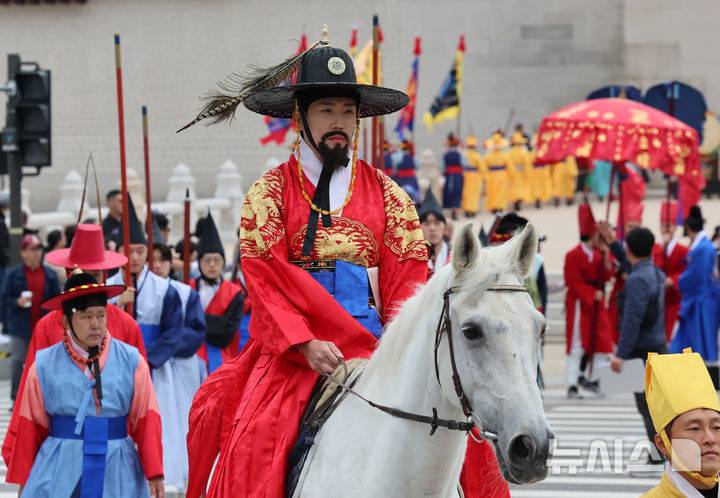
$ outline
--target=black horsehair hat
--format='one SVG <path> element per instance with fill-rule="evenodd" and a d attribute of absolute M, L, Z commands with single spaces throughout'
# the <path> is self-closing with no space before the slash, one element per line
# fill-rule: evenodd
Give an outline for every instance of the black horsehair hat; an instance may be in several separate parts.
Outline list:
<path fill-rule="evenodd" d="M 210 253 L 218 253 L 225 257 L 224 250 L 216 225 L 209 210 L 197 247 L 198 257 L 199 260 L 204 255 Z"/>
<path fill-rule="evenodd" d="M 430 188 L 428 188 L 426 195 L 420 207 L 418 214 L 420 222 L 424 222 L 429 214 L 433 214 L 440 221 L 446 224 L 446 220 L 444 216 L 443 210 L 434 194 Z"/>
<path fill-rule="evenodd" d="M 359 102 L 359 118 L 388 114 L 401 109 L 409 103 L 409 97 L 403 92 L 378 86 L 358 84 L 352 59 L 344 50 L 331 47 L 327 39 L 327 27 L 323 26 L 323 40 L 315 43 L 302 53 L 293 56 L 270 68 L 251 66 L 252 74 L 244 77 L 237 74 L 230 75 L 225 82 L 219 84 L 221 91 L 212 92 L 205 100 L 206 104 L 198 117 L 177 131 L 183 130 L 206 118 L 211 118 L 214 123 L 232 119 L 238 105 L 242 102 L 249 109 L 257 113 L 273 117 L 290 118 L 295 110 L 295 98 L 311 92 L 319 96 L 348 96 Z M 297 80 L 295 84 L 285 84 L 292 76 L 297 70 Z"/>

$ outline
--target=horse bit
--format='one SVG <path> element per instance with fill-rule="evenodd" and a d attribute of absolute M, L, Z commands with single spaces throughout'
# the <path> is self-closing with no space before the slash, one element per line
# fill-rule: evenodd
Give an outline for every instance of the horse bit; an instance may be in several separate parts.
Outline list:
<path fill-rule="evenodd" d="M 443 295 L 443 307 L 436 331 L 434 351 L 434 356 L 436 377 L 440 385 L 439 371 L 437 354 L 443 334 L 447 333 L 452 371 L 452 378 L 456 394 L 459 400 L 464 414 L 471 421 L 459 421 L 437 418 L 437 409 L 433 407 L 431 416 L 417 414 L 379 404 L 369 400 L 335 377 L 331 374 L 324 375 L 337 384 L 345 391 L 356 396 L 371 406 L 393 416 L 413 421 L 429 424 L 431 428 L 430 435 L 433 435 L 438 427 L 467 432 L 476 442 L 481 443 L 486 439 L 491 440 L 497 440 L 497 435 L 489 431 L 485 431 L 478 422 L 479 418 L 474 412 L 463 390 L 457 368 L 455 359 L 449 310 L 449 298 L 451 294 L 461 291 L 463 287 L 458 286 L 448 288 Z M 528 292 L 524 285 L 491 285 L 486 290 L 493 291 Z M 345 371 L 345 379 L 348 380 L 347 367 L 344 361 L 340 357 Z M 473 428 L 477 428 L 480 435 L 479 440 L 472 431 Z"/>

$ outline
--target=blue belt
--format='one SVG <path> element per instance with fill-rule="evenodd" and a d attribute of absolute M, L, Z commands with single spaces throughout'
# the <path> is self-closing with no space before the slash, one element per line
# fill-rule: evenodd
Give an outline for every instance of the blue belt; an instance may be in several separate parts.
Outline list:
<path fill-rule="evenodd" d="M 78 435 L 75 431 L 76 425 L 75 417 L 69 416 L 52 416 L 50 422 L 50 435 L 57 438 L 83 440 L 83 456 L 82 473 L 80 483 L 80 498 L 102 498 L 103 490 L 108 440 L 124 439 L 128 435 L 127 428 L 127 416 L 111 417 L 85 417 L 82 429 Z"/>
<path fill-rule="evenodd" d="M 293 261 L 292 263 L 304 269 L 334 297 L 339 304 L 365 328 L 378 339 L 382 334 L 382 326 L 376 309 L 370 306 L 368 299 L 370 291 L 366 268 L 339 260 L 324 260 L 320 261 Z"/>
<path fill-rule="evenodd" d="M 506 168 L 506 166 L 489 166 L 489 170 L 492 171 L 498 171 L 505 170 Z"/>

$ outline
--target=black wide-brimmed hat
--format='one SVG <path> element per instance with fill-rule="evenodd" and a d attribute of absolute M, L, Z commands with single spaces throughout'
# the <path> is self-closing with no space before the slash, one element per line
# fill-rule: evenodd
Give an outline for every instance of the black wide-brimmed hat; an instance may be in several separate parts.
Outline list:
<path fill-rule="evenodd" d="M 321 45 L 307 52 L 300 62 L 297 72 L 297 80 L 295 84 L 275 87 L 255 93 L 246 98 L 243 103 L 249 109 L 260 114 L 282 118 L 291 118 L 295 108 L 295 99 L 301 95 L 303 91 L 310 91 L 316 94 L 326 93 L 327 96 L 346 96 L 355 99 L 359 104 L 359 118 L 369 117 L 393 113 L 405 107 L 409 102 L 409 97 L 403 92 L 388 88 L 372 85 L 358 84 L 352 59 L 344 50 L 326 45 Z"/>
<path fill-rule="evenodd" d="M 290 57 L 278 65 L 267 68 L 253 67 L 253 73 L 246 77 L 232 75 L 220 85 L 221 91 L 212 92 L 204 99 L 207 103 L 194 120 L 178 130 L 179 132 L 208 117 L 214 123 L 232 119 L 239 103 L 244 103 L 247 108 L 262 115 L 290 119 L 295 109 L 295 99 L 308 92 L 326 92 L 323 96 L 346 96 L 358 101 L 360 118 L 389 114 L 405 107 L 409 102 L 409 97 L 401 91 L 373 85 L 358 84 L 352 59 L 344 50 L 331 47 L 326 37 L 328 31 L 323 27 L 323 40 L 316 43 L 303 52 Z M 297 77 L 295 84 L 284 84 L 296 73 Z"/>
<path fill-rule="evenodd" d="M 53 297 L 46 300 L 41 303 L 40 307 L 45 310 L 58 310 L 63 309 L 63 304 L 69 301 L 77 302 L 80 307 L 88 302 L 93 303 L 90 305 L 96 305 L 97 301 L 87 301 L 83 303 L 82 299 L 97 295 L 104 296 L 104 300 L 110 299 L 122 293 L 127 288 L 123 285 L 111 285 L 99 284 L 90 274 L 77 270 L 66 281 L 63 292 L 59 295 Z"/>

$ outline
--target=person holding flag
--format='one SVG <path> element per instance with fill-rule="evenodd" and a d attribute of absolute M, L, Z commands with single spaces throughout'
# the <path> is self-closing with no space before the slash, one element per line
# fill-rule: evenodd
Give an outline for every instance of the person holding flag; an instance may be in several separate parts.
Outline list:
<path fill-rule="evenodd" d="M 466 157 L 457 150 L 461 142 L 453 133 L 450 133 L 445 144 L 448 149 L 443 157 L 445 182 L 443 188 L 443 208 L 451 210 L 452 219 L 457 219 L 457 212 L 460 208 L 463 192 L 463 171 L 468 166 Z"/>
<path fill-rule="evenodd" d="M 460 102 L 462 91 L 463 63 L 465 48 L 465 42 L 464 35 L 461 35 L 453 64 L 443 84 L 439 93 L 435 98 L 430 108 L 424 115 L 423 121 L 430 131 L 434 125 L 448 120 L 455 119 L 459 116 L 460 110 Z"/>

